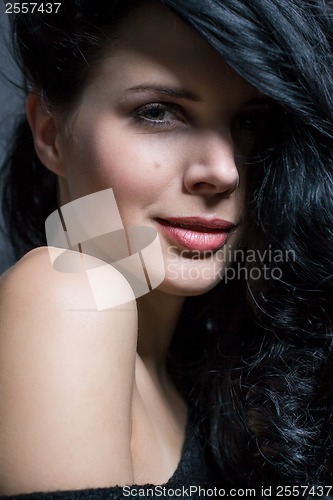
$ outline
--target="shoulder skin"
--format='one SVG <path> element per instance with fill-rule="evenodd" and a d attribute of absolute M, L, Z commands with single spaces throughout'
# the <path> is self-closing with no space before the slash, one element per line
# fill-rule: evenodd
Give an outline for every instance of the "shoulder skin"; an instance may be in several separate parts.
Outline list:
<path fill-rule="evenodd" d="M 131 452 L 131 417 L 137 329 L 137 312 L 134 300 L 117 308 L 98 312 L 95 307 L 86 273 L 59 272 L 53 269 L 47 248 L 39 248 L 29 253 L 1 278 L 0 283 L 0 494 L 11 494 L 132 484 L 133 470 Z"/>

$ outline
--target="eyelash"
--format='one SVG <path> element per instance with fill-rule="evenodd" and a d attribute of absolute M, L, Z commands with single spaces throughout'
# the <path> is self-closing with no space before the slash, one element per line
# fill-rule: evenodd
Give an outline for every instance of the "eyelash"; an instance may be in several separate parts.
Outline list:
<path fill-rule="evenodd" d="M 256 161 L 262 158 L 262 154 L 267 154 L 268 150 L 273 148 L 278 143 L 282 128 L 282 123 L 279 119 L 276 109 L 272 108 L 271 109 L 250 111 L 236 116 L 231 125 L 231 132 L 234 143 L 238 148 L 238 156 Z"/>
<path fill-rule="evenodd" d="M 234 120 L 233 125 L 233 131 L 246 131 L 254 133 L 258 133 L 266 130 L 266 128 L 269 124 L 271 116 L 270 112 L 264 111 L 252 111 L 240 115 Z"/>
<path fill-rule="evenodd" d="M 141 126 L 149 128 L 170 128 L 171 126 L 175 127 L 181 123 L 185 124 L 189 122 L 184 109 L 177 104 L 171 103 L 155 102 L 157 103 L 150 103 L 136 108 L 131 114 L 136 123 Z M 231 125 L 234 132 L 238 132 L 257 134 L 266 130 L 271 118 L 271 113 L 259 110 L 261 111 L 252 111 L 240 114 L 233 121 Z M 147 115 L 153 112 L 158 112 L 172 115 L 172 119 L 166 119 L 148 118 Z"/>
<path fill-rule="evenodd" d="M 181 122 L 185 123 L 186 121 L 184 112 L 181 107 L 175 104 L 157 103 L 150 103 L 143 106 L 138 107 L 131 113 L 134 120 L 140 125 L 148 127 L 169 127 L 177 123 Z M 154 111 L 168 113 L 172 114 L 174 118 L 170 120 L 153 118 L 148 118 L 143 115 L 150 113 Z"/>

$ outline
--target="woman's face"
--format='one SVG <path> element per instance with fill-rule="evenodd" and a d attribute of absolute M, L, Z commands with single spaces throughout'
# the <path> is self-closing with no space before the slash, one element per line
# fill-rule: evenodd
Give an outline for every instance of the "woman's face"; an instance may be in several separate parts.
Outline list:
<path fill-rule="evenodd" d="M 70 137 L 62 140 L 63 175 L 60 179 L 61 203 L 112 187 L 124 225 L 153 226 L 158 232 L 165 260 L 166 278 L 160 289 L 175 294 L 189 295 L 201 293 L 211 288 L 222 276 L 225 257 L 236 244 L 240 232 L 244 203 L 245 157 L 250 155 L 259 139 L 266 102 L 259 93 L 225 64 L 212 48 L 178 18 L 162 6 L 154 4 L 142 6 L 123 23 L 117 39 L 85 89 L 72 120 Z"/>

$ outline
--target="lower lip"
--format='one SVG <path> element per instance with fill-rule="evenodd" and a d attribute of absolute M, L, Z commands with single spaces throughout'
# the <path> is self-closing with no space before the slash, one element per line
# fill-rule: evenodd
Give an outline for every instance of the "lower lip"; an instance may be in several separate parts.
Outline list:
<path fill-rule="evenodd" d="M 212 251 L 217 250 L 225 244 L 230 235 L 230 231 L 223 231 L 219 232 L 215 231 L 209 232 L 201 232 L 170 225 L 166 221 L 162 223 L 158 221 L 165 234 L 185 248 L 194 251 Z"/>

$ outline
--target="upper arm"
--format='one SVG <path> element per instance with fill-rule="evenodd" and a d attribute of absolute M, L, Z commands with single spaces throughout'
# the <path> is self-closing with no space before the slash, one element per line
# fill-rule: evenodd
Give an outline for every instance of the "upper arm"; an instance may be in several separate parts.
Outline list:
<path fill-rule="evenodd" d="M 135 359 L 137 318 L 134 302 L 118 308 L 101 312 L 94 310 L 90 287 L 85 274 L 60 273 L 52 269 L 46 249 L 39 249 L 28 256 L 3 278 L 0 289 L 0 492 L 6 494 L 39 491 L 120 485 L 132 482 L 133 478 L 130 444 L 131 409 Z"/>

